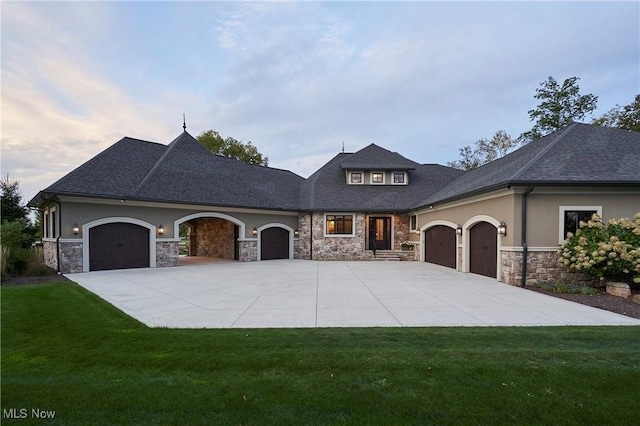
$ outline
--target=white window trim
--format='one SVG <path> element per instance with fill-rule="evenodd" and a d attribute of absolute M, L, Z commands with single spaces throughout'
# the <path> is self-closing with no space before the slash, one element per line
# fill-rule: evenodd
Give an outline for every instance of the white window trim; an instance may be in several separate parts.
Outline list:
<path fill-rule="evenodd" d="M 408 176 L 407 172 L 403 172 L 393 171 L 391 173 L 391 184 L 394 185 L 407 185 L 408 183 Z M 394 174 L 396 173 L 402 173 L 404 176 L 403 182 L 401 183 L 396 183 L 394 178 L 395 178 Z"/>
<path fill-rule="evenodd" d="M 418 223 L 418 215 L 416 214 L 412 215 L 409 215 L 409 231 L 412 232 L 417 233 L 419 232 Z M 412 228 L 412 218 L 415 217 L 415 228 Z"/>
<path fill-rule="evenodd" d="M 324 237 L 337 238 L 345 237 L 350 238 L 354 237 L 355 235 L 356 221 L 356 217 L 355 213 L 346 212 L 334 213 L 328 212 L 330 213 L 324 213 L 323 230 Z M 333 234 L 327 233 L 327 216 L 352 216 L 352 232 L 349 234 Z"/>
<path fill-rule="evenodd" d="M 559 206 L 559 217 L 558 228 L 559 244 L 562 244 L 566 241 L 564 237 L 564 230 L 565 226 L 564 221 L 565 211 L 596 211 L 599 216 L 602 217 L 602 206 Z"/>
<path fill-rule="evenodd" d="M 386 173 L 383 171 L 371 171 L 370 174 L 370 184 L 373 185 L 385 185 L 386 183 Z M 375 182 L 373 180 L 374 174 L 382 174 L 382 181 L 381 183 Z"/>
<path fill-rule="evenodd" d="M 57 223 L 59 220 L 57 211 L 57 207 L 52 207 L 47 210 L 48 220 L 48 236 L 53 239 L 57 238 L 60 232 L 59 228 L 59 224 Z M 53 217 L 55 213 L 55 218 Z"/>
<path fill-rule="evenodd" d="M 349 170 L 347 179 L 348 179 L 347 183 L 351 185 L 362 185 L 364 184 L 365 176 L 364 171 L 350 171 Z M 359 182 L 352 182 L 351 178 L 352 174 L 356 174 L 357 173 L 361 174 L 361 181 Z"/>

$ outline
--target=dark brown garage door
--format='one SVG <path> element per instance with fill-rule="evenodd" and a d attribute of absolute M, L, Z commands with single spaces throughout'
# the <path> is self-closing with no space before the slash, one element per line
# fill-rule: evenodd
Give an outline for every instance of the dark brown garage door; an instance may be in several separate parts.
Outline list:
<path fill-rule="evenodd" d="M 486 222 L 479 222 L 470 229 L 470 239 L 469 243 L 470 251 L 470 264 L 469 266 L 470 272 L 490 277 L 497 278 L 497 228 Z"/>
<path fill-rule="evenodd" d="M 289 259 L 289 231 L 279 227 L 272 227 L 261 231 L 261 260 L 284 259 Z"/>
<path fill-rule="evenodd" d="M 89 267 L 91 271 L 150 267 L 149 252 L 149 229 L 134 224 L 118 222 L 96 226 L 89 230 Z"/>
<path fill-rule="evenodd" d="M 436 264 L 452 268 L 456 268 L 456 233 L 455 229 L 442 225 L 438 225 L 425 230 L 425 261 Z"/>

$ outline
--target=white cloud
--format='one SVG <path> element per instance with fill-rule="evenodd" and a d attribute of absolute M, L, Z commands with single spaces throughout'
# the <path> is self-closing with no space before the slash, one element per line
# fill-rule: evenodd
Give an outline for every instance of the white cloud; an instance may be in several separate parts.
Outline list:
<path fill-rule="evenodd" d="M 480 3 L 474 2 L 340 3 L 292 2 L 80 3 L 8 3 L 2 4 L 2 170 L 32 186 L 23 190 L 28 197 L 125 135 L 167 143 L 179 133 L 183 111 L 192 135 L 213 127 L 223 135 L 253 142 L 277 166 L 306 176 L 339 151 L 343 140 L 351 152 L 373 142 L 422 162 L 444 162 L 456 159 L 459 147 L 503 129 L 515 136 L 531 127 L 526 112 L 537 104 L 533 96 L 540 82 L 552 75 L 559 79 L 578 75 L 583 92 L 599 95 L 602 111 L 631 101 L 638 88 L 637 73 L 640 62 L 638 5 L 630 3 Z"/>

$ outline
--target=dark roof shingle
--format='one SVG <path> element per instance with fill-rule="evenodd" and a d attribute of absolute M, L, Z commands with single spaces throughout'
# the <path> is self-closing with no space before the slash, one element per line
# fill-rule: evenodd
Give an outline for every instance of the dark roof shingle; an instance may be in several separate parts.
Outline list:
<path fill-rule="evenodd" d="M 613 128 L 576 123 L 532 142 L 501 158 L 467 172 L 440 190 L 415 205 L 416 208 L 456 199 L 510 185 L 562 184 L 569 185 L 640 185 L 640 133 Z"/>

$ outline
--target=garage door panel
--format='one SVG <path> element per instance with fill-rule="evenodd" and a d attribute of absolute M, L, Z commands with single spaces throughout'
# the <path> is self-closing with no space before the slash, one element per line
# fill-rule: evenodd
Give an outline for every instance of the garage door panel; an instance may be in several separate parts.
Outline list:
<path fill-rule="evenodd" d="M 149 246 L 149 230 L 139 225 L 118 222 L 101 225 L 89 229 L 89 267 L 91 271 L 150 267 Z"/>
<path fill-rule="evenodd" d="M 455 229 L 442 225 L 438 225 L 425 230 L 425 261 L 428 262 L 456 269 L 456 233 Z"/>
<path fill-rule="evenodd" d="M 289 231 L 283 228 L 277 227 L 272 227 L 261 231 L 261 260 L 284 259 L 289 259 Z"/>
<path fill-rule="evenodd" d="M 489 223 L 485 222 L 479 222 L 470 229 L 469 236 L 470 263 L 469 268 L 470 272 L 495 278 L 497 277 L 497 228 Z"/>

